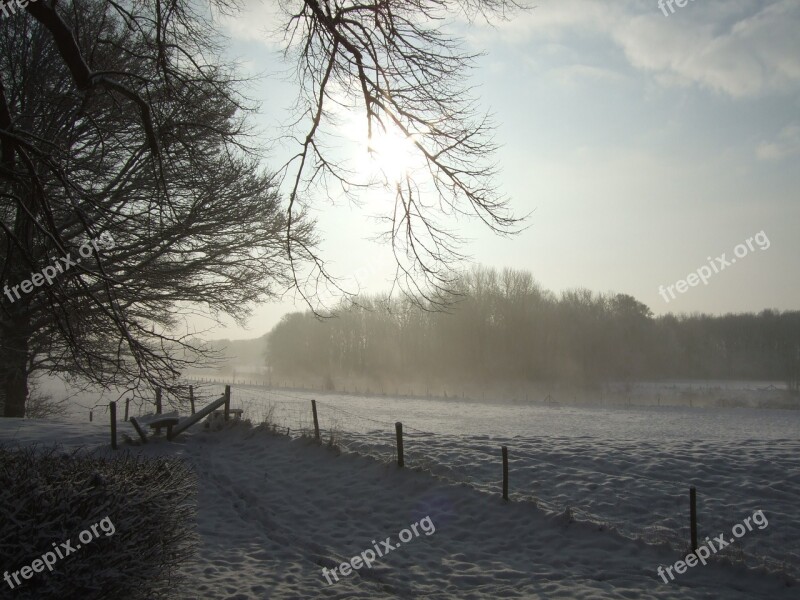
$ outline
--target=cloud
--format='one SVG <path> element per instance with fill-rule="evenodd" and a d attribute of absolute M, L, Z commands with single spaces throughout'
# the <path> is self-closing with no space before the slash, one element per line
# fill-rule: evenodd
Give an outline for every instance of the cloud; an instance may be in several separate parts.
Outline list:
<path fill-rule="evenodd" d="M 600 81 L 611 82 L 618 82 L 624 79 L 620 74 L 611 70 L 583 64 L 573 64 L 551 69 L 548 71 L 548 75 L 560 84 L 566 86 L 575 86 L 584 81 L 596 82 Z"/>
<path fill-rule="evenodd" d="M 232 14 L 222 14 L 217 11 L 215 16 L 227 34 L 238 41 L 251 42 L 259 42 L 273 49 L 281 46 L 281 35 L 279 31 L 281 26 L 286 20 L 279 7 L 280 2 L 256 0 L 244 0 L 240 5 L 242 9 Z"/>
<path fill-rule="evenodd" d="M 620 0 L 612 4 L 577 0 L 551 0 L 541 3 L 522 17 L 500 27 L 498 31 L 509 41 L 542 42 L 563 41 L 571 37 L 574 43 L 580 43 L 580 36 L 591 34 L 604 36 L 621 49 L 630 65 L 652 75 L 662 86 L 686 86 L 694 84 L 737 98 L 750 97 L 796 90 L 800 84 L 800 3 L 795 0 L 776 0 L 768 3 L 743 0 L 707 0 L 690 3 L 666 18 L 653 0 L 642 2 Z"/>
<path fill-rule="evenodd" d="M 740 19 L 720 33 L 715 22 L 683 20 L 679 23 L 665 23 L 642 16 L 635 18 L 627 25 L 616 28 L 613 34 L 633 66 L 662 76 L 659 80 L 685 84 L 694 83 L 736 97 L 754 96 L 791 89 L 800 85 L 800 36 L 796 35 L 800 27 L 800 4 L 792 0 L 787 0 L 769 5 L 749 17 Z M 726 16 L 716 12 L 718 18 Z"/>
<path fill-rule="evenodd" d="M 485 47 L 500 43 L 535 43 L 537 52 L 547 52 L 547 48 L 575 48 L 591 36 L 598 36 L 620 49 L 631 66 L 652 76 L 654 80 L 665 87 L 697 85 L 735 98 L 754 97 L 800 89 L 800 1 L 789 0 L 696 0 L 665 17 L 655 0 L 537 0 L 536 7 L 494 27 L 468 26 L 465 35 Z M 233 38 L 243 41 L 258 41 L 274 49 L 281 46 L 278 31 L 287 18 L 274 0 L 243 0 L 241 12 L 234 16 L 220 16 L 220 22 Z M 576 76 L 597 76 L 581 66 L 586 60 L 576 59 L 570 79 Z"/>
<path fill-rule="evenodd" d="M 800 123 L 794 123 L 787 126 L 780 132 L 775 140 L 771 142 L 764 141 L 759 144 L 756 150 L 757 157 L 762 160 L 780 160 L 795 155 L 800 154 Z"/>

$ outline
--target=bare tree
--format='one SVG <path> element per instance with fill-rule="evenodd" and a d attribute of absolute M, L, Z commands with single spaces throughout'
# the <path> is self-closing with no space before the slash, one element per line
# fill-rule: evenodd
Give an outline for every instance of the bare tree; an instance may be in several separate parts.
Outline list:
<path fill-rule="evenodd" d="M 137 0 L 38 0 L 5 24 L 51 40 L 34 53 L 19 44 L 3 43 L 6 65 L 0 79 L 0 155 L 5 243 L 3 282 L 20 281 L 55 253 L 66 257 L 78 243 L 107 229 L 121 234 L 111 257 L 98 255 L 35 299 L 36 306 L 5 302 L 0 333 L 5 361 L 2 376 L 7 413 L 20 415 L 27 392 L 27 369 L 32 353 L 43 351 L 47 368 L 71 368 L 96 382 L 165 385 L 180 371 L 180 351 L 188 341 L 171 330 L 185 303 L 200 302 L 212 310 L 242 316 L 245 302 L 270 295 L 267 279 L 296 286 L 309 302 L 319 281 L 333 282 L 316 247 L 302 208 L 317 199 L 312 190 L 338 183 L 346 194 L 363 186 L 324 144 L 332 103 L 360 106 L 371 138 L 393 130 L 413 144 L 428 177 L 410 175 L 388 183 L 396 193 L 393 209 L 383 217 L 397 262 L 397 282 L 404 293 L 424 306 L 440 307 L 451 295 L 453 263 L 462 257 L 459 236 L 445 223 L 448 216 L 475 215 L 497 233 L 513 233 L 518 223 L 495 186 L 490 119 L 479 111 L 464 80 L 475 56 L 464 50 L 459 39 L 446 33 L 446 21 L 457 15 L 503 16 L 517 5 L 514 0 L 394 0 L 374 2 L 301 0 L 287 5 L 287 51 L 297 59 L 301 101 L 299 152 L 280 172 L 287 185 L 288 205 L 282 225 L 281 254 L 273 246 L 258 259 L 270 268 L 268 278 L 246 279 L 254 274 L 247 249 L 266 240 L 225 229 L 213 251 L 197 245 L 219 234 L 218 197 L 234 187 L 222 206 L 242 208 L 233 218 L 272 224 L 277 199 L 265 200 L 271 180 L 253 175 L 254 165 L 245 158 L 252 150 L 240 115 L 253 108 L 238 92 L 235 71 L 220 59 L 221 41 L 213 11 L 236 12 L 238 1 Z M 23 103 L 24 80 L 35 69 L 44 68 L 43 55 L 61 70 L 52 82 L 70 116 L 63 129 Z M 58 341 L 29 346 L 33 333 L 50 326 Z M 201 284 L 169 287 L 173 276 L 200 278 Z M 261 222 L 247 198 L 263 199 Z M 224 287 L 219 280 L 246 283 Z"/>
<path fill-rule="evenodd" d="M 150 136 L 137 114 L 129 116 L 112 88 L 76 94 L 70 72 L 59 59 L 58 47 L 48 29 L 31 19 L 5 20 L 0 68 L 6 109 L 18 117 L 2 135 L 11 142 L 4 160 L 0 225 L 4 233 L 0 332 L 3 388 L 6 416 L 24 415 L 28 376 L 39 369 L 64 373 L 106 386 L 125 386 L 145 392 L 154 385 L 180 394 L 178 377 L 182 368 L 211 356 L 189 331 L 180 332 L 181 321 L 196 306 L 244 320 L 250 304 L 280 295 L 292 285 L 286 247 L 286 217 L 272 176 L 261 171 L 256 158 L 243 143 L 245 128 L 239 113 L 243 106 L 233 91 L 236 80 L 219 64 L 205 66 L 185 85 L 172 85 L 172 76 L 161 78 L 149 47 L 134 39 L 110 6 L 97 1 L 73 6 L 67 21 L 78 34 L 74 43 L 108 73 L 121 73 L 147 90 L 149 111 L 157 116 L 158 152 L 154 156 Z M 302 219 L 292 233 L 297 243 L 313 249 L 312 223 Z M 24 281 L 40 277 L 36 291 L 26 290 Z M 42 285 L 41 273 L 52 269 L 46 285 Z"/>
<path fill-rule="evenodd" d="M 461 39 L 446 32 L 453 14 L 505 17 L 506 11 L 521 8 L 514 0 L 354 0 L 334 1 L 307 0 L 285 3 L 287 51 L 297 62 L 300 115 L 298 122 L 303 134 L 296 138 L 300 149 L 283 168 L 291 175 L 289 228 L 293 206 L 319 184 L 329 193 L 334 190 L 351 197 L 369 184 L 333 154 L 323 140 L 326 126 L 335 125 L 335 107 L 362 111 L 369 141 L 389 134 L 407 140 L 420 159 L 421 169 L 383 180 L 395 195 L 393 210 L 377 217 L 385 223 L 383 238 L 390 243 L 397 263 L 396 281 L 403 292 L 420 306 L 442 307 L 451 298 L 456 280 L 453 266 L 463 258 L 460 238 L 443 220 L 459 215 L 476 216 L 497 234 L 513 233 L 521 222 L 510 213 L 506 199 L 499 194 L 495 179 L 493 128 L 490 116 L 480 111 L 466 80 L 476 55 L 465 50 Z"/>

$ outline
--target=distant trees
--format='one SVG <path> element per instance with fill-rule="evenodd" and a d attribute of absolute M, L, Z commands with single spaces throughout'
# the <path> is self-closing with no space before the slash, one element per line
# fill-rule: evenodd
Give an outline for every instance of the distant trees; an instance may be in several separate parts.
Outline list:
<path fill-rule="evenodd" d="M 603 382 L 669 378 L 758 379 L 797 381 L 800 352 L 800 312 L 767 312 L 716 317 L 704 315 L 654 317 L 648 307 L 627 294 L 595 294 L 583 289 L 566 291 L 558 296 L 539 287 L 528 272 L 505 269 L 501 271 L 478 267 L 460 277 L 457 290 L 463 296 L 449 313 L 423 311 L 407 301 L 375 297 L 359 299 L 358 304 L 340 310 L 337 318 L 320 322 L 310 313 L 288 314 L 268 336 L 268 361 L 277 377 L 366 381 L 376 387 L 437 382 L 453 386 L 512 382 L 568 382 L 591 385 Z"/>

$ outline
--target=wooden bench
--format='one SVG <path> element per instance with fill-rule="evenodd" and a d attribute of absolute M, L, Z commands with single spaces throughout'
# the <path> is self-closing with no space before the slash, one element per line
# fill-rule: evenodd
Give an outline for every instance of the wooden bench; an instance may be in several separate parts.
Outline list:
<path fill-rule="evenodd" d="M 222 396 L 191 416 L 180 419 L 177 412 L 162 414 L 154 414 L 137 417 L 131 417 L 129 420 L 144 444 L 148 441 L 144 428 L 149 427 L 159 432 L 163 428 L 167 428 L 167 439 L 171 440 L 181 433 L 213 412 L 219 412 L 220 415 L 224 415 L 224 410 L 220 410 L 229 399 Z M 233 414 L 236 420 L 242 419 L 243 409 L 229 409 L 229 415 Z"/>
<path fill-rule="evenodd" d="M 177 426 L 172 430 L 169 438 L 173 439 L 178 435 L 224 405 L 230 399 L 225 396 L 222 396 L 194 414 L 181 420 Z"/>
<path fill-rule="evenodd" d="M 154 414 L 137 417 L 131 417 L 130 421 L 143 443 L 147 443 L 147 437 L 142 427 L 148 427 L 156 431 L 156 435 L 160 434 L 162 428 L 167 428 L 167 439 L 172 439 L 172 428 L 177 425 L 180 420 L 177 412 L 163 414 Z"/>

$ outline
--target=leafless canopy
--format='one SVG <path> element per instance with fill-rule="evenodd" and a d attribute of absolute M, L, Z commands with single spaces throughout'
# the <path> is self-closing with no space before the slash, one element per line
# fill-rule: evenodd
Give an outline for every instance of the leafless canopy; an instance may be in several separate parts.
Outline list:
<path fill-rule="evenodd" d="M 367 186 L 325 141 L 337 106 L 360 110 L 371 140 L 391 130 L 412 143 L 424 170 L 390 182 L 395 198 L 392 208 L 380 215 L 397 261 L 397 281 L 402 291 L 425 306 L 440 306 L 453 290 L 452 265 L 461 258 L 459 238 L 445 220 L 475 215 L 497 233 L 513 233 L 518 223 L 497 191 L 490 118 L 478 110 L 466 81 L 474 57 L 450 31 L 460 26 L 457 17 L 504 17 L 516 0 L 391 0 L 378 2 L 297 0 L 285 5 L 287 54 L 296 59 L 300 95 L 299 150 L 275 179 L 259 174 L 242 116 L 253 108 L 241 94 L 235 69 L 224 63 L 216 13 L 240 10 L 239 0 L 71 0 L 38 0 L 3 24 L 5 63 L 0 85 L 0 174 L 4 243 L 2 282 L 17 283 L 58 255 L 65 256 L 84 240 L 109 230 L 119 242 L 106 264 L 97 255 L 32 301 L 1 302 L 2 394 L 15 398 L 17 414 L 27 393 L 26 378 L 35 356 L 45 356 L 49 368 L 70 364 L 84 376 L 105 383 L 143 379 L 156 385 L 181 371 L 175 348 L 187 348 L 187 338 L 169 333 L 184 302 L 206 301 L 209 309 L 242 318 L 247 303 L 275 295 L 279 288 L 295 285 L 310 303 L 307 282 L 331 281 L 302 208 L 316 199 L 311 190 L 319 186 L 336 196 L 335 185 L 347 195 Z M 277 188 L 285 184 L 289 210 L 280 218 Z M 56 337 L 33 339 L 32 332 L 48 330 Z"/>
<path fill-rule="evenodd" d="M 286 253 L 286 218 L 275 178 L 261 168 L 243 117 L 253 109 L 240 94 L 234 68 L 221 59 L 210 15 L 193 14 L 190 3 L 84 0 L 63 4 L 41 1 L 0 24 L 0 229 L 0 288 L 14 288 L 61 257 L 77 257 L 82 243 L 108 233 L 114 247 L 97 250 L 38 290 L 15 299 L 10 291 L 0 297 L 0 386 L 8 415 L 21 416 L 28 392 L 26 375 L 38 369 L 66 372 L 104 385 L 175 388 L 177 375 L 205 353 L 192 331 L 180 330 L 184 319 L 196 307 L 242 320 L 252 303 L 277 297 L 293 285 Z M 291 232 L 297 245 L 313 249 L 312 224 L 301 217 Z"/>
<path fill-rule="evenodd" d="M 299 151 L 284 168 L 290 176 L 290 216 L 295 203 L 302 202 L 319 183 L 331 195 L 357 196 L 357 192 L 373 183 L 359 178 L 324 142 L 325 128 L 333 128 L 341 108 L 360 111 L 366 123 L 368 141 L 390 132 L 408 140 L 421 161 L 422 169 L 385 182 L 394 194 L 394 207 L 377 217 L 384 222 L 383 235 L 391 244 L 397 264 L 397 281 L 407 296 L 439 307 L 452 290 L 454 281 L 453 264 L 462 258 L 459 236 L 444 223 L 446 217 L 477 216 L 496 234 L 514 233 L 520 221 L 509 212 L 506 199 L 497 192 L 491 118 L 479 110 L 467 80 L 476 55 L 465 50 L 462 40 L 446 31 L 457 29 L 456 16 L 505 17 L 506 12 L 520 7 L 514 0 L 379 0 L 375 2 L 356 0 L 285 2 L 287 54 L 296 60 L 300 88 Z"/>

